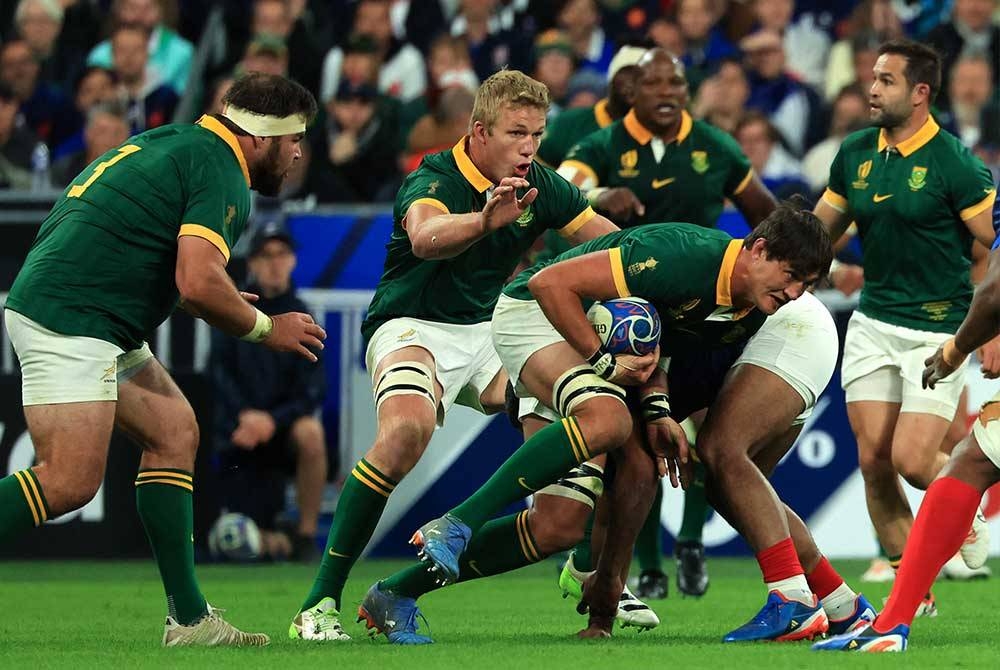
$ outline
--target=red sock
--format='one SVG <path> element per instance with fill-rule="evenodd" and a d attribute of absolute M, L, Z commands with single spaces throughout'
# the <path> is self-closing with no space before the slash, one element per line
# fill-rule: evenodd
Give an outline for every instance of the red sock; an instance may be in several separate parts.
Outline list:
<path fill-rule="evenodd" d="M 800 564 L 792 539 L 789 537 L 767 548 L 756 554 L 756 559 L 759 564 L 765 583 L 775 582 L 805 573 Z"/>
<path fill-rule="evenodd" d="M 919 604 L 929 590 L 940 569 L 959 549 L 967 536 L 982 494 L 969 484 L 952 477 L 944 477 L 933 482 L 928 488 L 910 533 L 888 602 L 873 626 L 877 632 L 887 632 L 899 624 L 910 625 Z"/>
<path fill-rule="evenodd" d="M 815 595 L 821 600 L 837 589 L 844 581 L 842 577 L 836 571 L 824 555 L 814 569 L 806 575 L 807 582 Z"/>

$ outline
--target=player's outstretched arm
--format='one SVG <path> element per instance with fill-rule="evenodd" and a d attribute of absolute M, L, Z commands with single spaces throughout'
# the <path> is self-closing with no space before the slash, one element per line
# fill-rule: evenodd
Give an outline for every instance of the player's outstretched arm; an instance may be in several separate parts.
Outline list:
<path fill-rule="evenodd" d="M 424 260 L 436 260 L 450 258 L 460 254 L 481 238 L 511 223 L 519 217 L 538 195 L 537 189 L 531 188 L 519 199 L 515 189 L 530 187 L 526 180 L 514 177 L 503 178 L 493 191 L 482 212 L 463 214 L 443 214 L 440 209 L 425 203 L 414 203 L 407 211 L 404 221 L 404 227 L 409 237 L 414 255 Z"/>
<path fill-rule="evenodd" d="M 183 304 L 193 313 L 227 334 L 262 343 L 272 349 L 295 352 L 312 361 L 318 360 L 309 348 L 322 349 L 326 333 L 308 314 L 291 313 L 268 317 L 250 305 L 237 289 L 225 270 L 225 258 L 213 244 L 201 237 L 186 235 L 179 238 L 175 280 Z"/>
<path fill-rule="evenodd" d="M 777 205 L 777 200 L 756 174 L 752 174 L 744 189 L 731 197 L 734 203 L 744 217 L 751 228 L 755 227 L 774 211 Z"/>
<path fill-rule="evenodd" d="M 965 360 L 968 354 L 1000 334 L 1000 249 L 991 250 L 986 275 L 975 291 L 968 313 L 956 333 L 955 337 L 947 341 L 929 358 L 924 362 L 926 367 L 923 374 L 923 385 L 932 389 L 936 383 L 956 370 Z"/>

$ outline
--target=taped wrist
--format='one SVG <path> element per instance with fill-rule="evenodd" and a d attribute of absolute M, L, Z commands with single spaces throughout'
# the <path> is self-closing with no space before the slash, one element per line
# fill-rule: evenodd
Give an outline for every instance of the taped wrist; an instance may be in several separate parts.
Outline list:
<path fill-rule="evenodd" d="M 640 407 L 644 421 L 651 422 L 661 419 L 671 417 L 671 411 L 668 394 L 659 392 L 656 392 L 645 395 L 641 400 Z"/>
<path fill-rule="evenodd" d="M 242 340 L 257 343 L 267 339 L 271 334 L 273 330 L 273 319 L 258 309 L 254 308 L 256 313 L 255 323 L 252 329 L 241 337 Z"/>
<path fill-rule="evenodd" d="M 612 376 L 615 370 L 616 361 L 614 355 L 601 347 L 586 360 L 597 375 L 606 380 Z"/>

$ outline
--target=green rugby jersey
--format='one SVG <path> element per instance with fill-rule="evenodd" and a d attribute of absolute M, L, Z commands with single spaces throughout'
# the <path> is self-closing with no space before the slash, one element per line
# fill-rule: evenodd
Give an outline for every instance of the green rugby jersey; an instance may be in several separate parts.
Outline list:
<path fill-rule="evenodd" d="M 989 170 L 957 138 L 941 129 L 931 117 L 910 139 L 889 148 L 883 131 L 871 127 L 846 137 L 831 167 L 829 185 L 822 198 L 828 205 L 855 218 L 863 249 L 865 280 L 858 309 L 867 316 L 898 326 L 927 331 L 954 333 L 969 308 L 972 294 L 970 279 L 972 236 L 964 222 L 992 206 L 996 193 Z"/>
<path fill-rule="evenodd" d="M 489 321 L 501 288 L 523 254 L 546 229 L 558 229 L 563 235 L 572 235 L 595 216 L 583 193 L 552 170 L 537 163 L 531 164 L 526 180 L 539 191 L 535 201 L 516 221 L 484 237 L 455 257 L 441 260 L 424 260 L 415 256 L 404 226 L 404 218 L 411 205 L 421 203 L 435 207 L 445 213 L 461 214 L 482 211 L 494 186 L 473 164 L 466 151 L 466 137 L 452 149 L 425 157 L 419 168 L 408 176 L 397 195 L 395 203 L 393 232 L 388 243 L 384 271 L 361 329 L 366 343 L 380 325 L 394 318 L 408 317 L 453 324 L 471 324 Z"/>
<path fill-rule="evenodd" d="M 607 110 L 608 100 L 604 98 L 591 108 L 574 108 L 563 111 L 551 122 L 547 125 L 536 157 L 549 166 L 557 168 L 570 150 L 580 139 L 612 124 L 613 120 Z"/>
<path fill-rule="evenodd" d="M 64 192 L 46 218 L 11 289 L 6 306 L 56 332 L 67 335 L 92 337 L 110 342 L 127 351 L 138 347 L 174 309 L 179 299 L 175 279 L 178 236 L 193 235 L 207 239 L 229 260 L 230 251 L 244 228 L 251 206 L 249 171 L 237 138 L 213 117 L 205 116 L 195 124 L 168 125 L 138 135 L 91 163 Z"/>
<path fill-rule="evenodd" d="M 574 168 L 586 174 L 600 187 L 629 187 L 645 207 L 645 214 L 617 224 L 622 227 L 667 221 L 684 221 L 705 227 L 713 227 L 722 211 L 725 198 L 742 193 L 752 178 L 752 167 L 735 140 L 724 132 L 704 122 L 693 120 L 687 111 L 682 111 L 681 124 L 675 141 L 665 144 L 641 124 L 632 110 L 623 119 L 582 139 L 570 152 L 562 165 Z"/>
<path fill-rule="evenodd" d="M 734 308 L 731 293 L 731 276 L 743 241 L 731 238 L 726 232 L 685 223 L 659 223 L 632 228 L 599 237 L 564 252 L 550 263 L 540 263 L 520 273 L 502 292 L 509 297 L 524 300 L 534 300 L 527 285 L 531 277 L 549 264 L 607 249 L 611 254 L 612 273 L 620 297 L 635 296 L 651 302 L 659 313 L 662 325 L 661 356 L 675 356 L 690 351 L 711 349 L 749 339 L 762 325 L 767 316 L 755 308 Z"/>

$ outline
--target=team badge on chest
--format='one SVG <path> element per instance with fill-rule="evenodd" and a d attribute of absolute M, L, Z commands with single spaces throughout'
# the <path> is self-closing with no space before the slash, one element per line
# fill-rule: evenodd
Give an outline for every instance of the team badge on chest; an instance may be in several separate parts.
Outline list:
<path fill-rule="evenodd" d="M 701 174 L 705 173 L 709 168 L 709 164 L 707 152 L 703 151 L 693 151 L 691 154 L 691 164 L 692 168 L 696 173 Z"/>
<path fill-rule="evenodd" d="M 927 167 L 915 166 L 912 169 L 911 174 L 908 180 L 908 185 L 912 191 L 916 191 L 921 190 L 926 184 Z"/>

